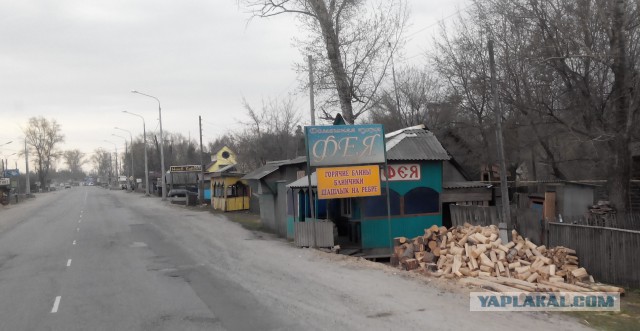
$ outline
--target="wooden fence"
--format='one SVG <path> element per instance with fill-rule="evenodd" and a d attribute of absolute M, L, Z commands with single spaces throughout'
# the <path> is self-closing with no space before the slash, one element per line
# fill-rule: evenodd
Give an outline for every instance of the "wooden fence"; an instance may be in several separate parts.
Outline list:
<path fill-rule="evenodd" d="M 314 219 L 307 218 L 305 222 L 294 222 L 294 244 L 299 247 L 312 247 L 314 243 L 314 226 L 315 228 L 315 245 L 318 247 L 324 247 L 326 248 L 334 246 L 333 225 L 333 222 L 329 221 L 318 220 L 314 221 Z"/>
<path fill-rule="evenodd" d="M 548 225 L 549 247 L 563 246 L 575 249 L 581 265 L 598 281 L 629 287 L 640 288 L 640 231 L 583 225 L 550 222 Z"/>

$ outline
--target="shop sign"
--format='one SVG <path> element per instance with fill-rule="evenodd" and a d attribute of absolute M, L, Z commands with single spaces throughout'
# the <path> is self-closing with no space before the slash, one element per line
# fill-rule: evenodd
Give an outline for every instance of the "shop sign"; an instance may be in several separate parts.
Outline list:
<path fill-rule="evenodd" d="M 180 166 L 170 166 L 170 172 L 199 172 L 203 169 L 201 165 L 182 165 Z"/>
<path fill-rule="evenodd" d="M 341 167 L 325 168 L 320 168 L 316 169 L 318 181 L 318 199 L 333 199 L 354 197 L 377 196 L 381 195 L 379 166 L 374 165 L 368 166 Z"/>
<path fill-rule="evenodd" d="M 420 164 L 389 164 L 388 167 L 389 181 L 417 181 L 421 179 Z"/>
<path fill-rule="evenodd" d="M 306 140 L 310 166 L 334 166 L 349 165 L 372 164 L 380 164 L 385 162 L 384 140 L 384 134 L 382 125 L 378 124 L 372 124 L 368 125 L 348 125 L 326 126 L 309 126 L 305 127 Z"/>

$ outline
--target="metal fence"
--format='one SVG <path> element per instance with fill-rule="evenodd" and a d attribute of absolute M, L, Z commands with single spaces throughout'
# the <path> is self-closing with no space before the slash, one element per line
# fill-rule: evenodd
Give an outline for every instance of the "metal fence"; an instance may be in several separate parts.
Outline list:
<path fill-rule="evenodd" d="M 294 222 L 294 244 L 299 247 L 312 247 L 314 243 L 314 237 L 313 235 L 314 231 L 313 227 L 315 226 L 315 230 L 316 238 L 315 243 L 317 247 L 334 247 L 333 222 L 329 221 L 317 220 L 315 221 L 309 218 L 304 222 Z"/>
<path fill-rule="evenodd" d="M 585 267 L 588 272 L 593 275 L 596 280 L 629 287 L 640 288 L 640 231 L 583 225 L 550 222 L 548 225 L 549 247 L 563 246 L 575 249 L 581 266 Z"/>

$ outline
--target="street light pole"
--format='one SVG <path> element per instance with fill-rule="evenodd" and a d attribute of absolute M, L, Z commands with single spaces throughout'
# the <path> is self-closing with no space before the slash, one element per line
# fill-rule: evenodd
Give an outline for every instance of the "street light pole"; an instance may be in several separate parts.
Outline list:
<path fill-rule="evenodd" d="M 131 185 L 132 190 L 133 190 L 135 177 L 134 165 L 133 156 L 133 144 L 132 135 L 131 131 L 117 127 L 113 127 L 116 129 L 129 133 L 130 137 L 130 145 L 129 143 L 130 148 L 131 168 L 130 176 L 132 176 L 133 177 Z M 126 158 L 126 153 L 125 156 Z"/>
<path fill-rule="evenodd" d="M 165 201 L 167 192 L 166 193 L 165 180 L 165 173 L 164 150 L 164 141 L 163 136 L 162 117 L 160 100 L 154 96 L 150 95 L 134 90 L 130 92 L 146 96 L 155 99 L 158 103 L 159 118 L 160 138 L 160 143 L 161 165 L 161 178 L 162 196 L 162 200 Z"/>
<path fill-rule="evenodd" d="M 118 171 L 118 161 L 117 163 L 118 158 L 117 145 L 114 143 L 110 141 L 106 140 L 103 141 L 110 143 L 114 145 L 115 153 L 115 169 L 116 187 L 119 180 Z"/>
<path fill-rule="evenodd" d="M 144 151 L 144 155 L 145 177 L 145 195 L 149 197 L 149 184 L 148 180 L 149 176 L 148 171 L 147 147 L 146 134 L 146 126 L 145 122 L 144 117 L 138 114 L 123 110 L 123 112 L 132 115 L 136 116 L 142 119 L 143 125 L 143 135 Z"/>

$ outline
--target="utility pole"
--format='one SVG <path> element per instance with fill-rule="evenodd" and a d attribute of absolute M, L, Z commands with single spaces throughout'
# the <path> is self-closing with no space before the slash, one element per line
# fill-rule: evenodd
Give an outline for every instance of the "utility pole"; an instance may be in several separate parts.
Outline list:
<path fill-rule="evenodd" d="M 204 200 L 204 167 L 203 154 L 202 133 L 202 120 L 200 114 L 199 117 L 199 131 L 200 153 L 200 161 L 201 169 L 199 181 L 199 198 L 200 204 L 203 204 Z"/>
<path fill-rule="evenodd" d="M 506 169 L 506 164 L 504 150 L 502 128 L 502 113 L 501 104 L 498 99 L 498 95 L 496 83 L 496 74 L 493 44 L 493 39 L 488 39 L 488 47 L 490 64 L 491 82 L 491 87 L 493 99 L 493 105 L 496 123 L 496 137 L 498 153 L 500 178 L 502 209 L 503 217 L 502 222 L 508 224 L 511 222 L 511 218 L 508 191 Z"/>
<path fill-rule="evenodd" d="M 26 172 L 25 170 L 26 180 L 26 188 L 25 192 L 27 197 L 29 197 L 31 195 L 30 186 L 30 178 L 29 167 L 29 163 L 28 158 L 29 160 L 29 155 L 27 146 L 27 142 L 25 138 L 25 164 Z"/>
<path fill-rule="evenodd" d="M 391 56 L 392 72 L 394 89 L 395 93 L 396 104 L 398 115 L 400 112 L 400 104 L 398 91 L 396 79 L 395 67 L 393 57 L 393 52 L 392 50 Z M 391 50 L 392 46 L 390 42 L 389 41 L 388 45 Z"/>
<path fill-rule="evenodd" d="M 314 90 L 313 63 L 313 59 L 311 55 L 308 55 L 309 77 L 309 89 L 310 107 L 310 111 L 311 125 L 315 125 L 315 118 L 314 97 Z"/>

